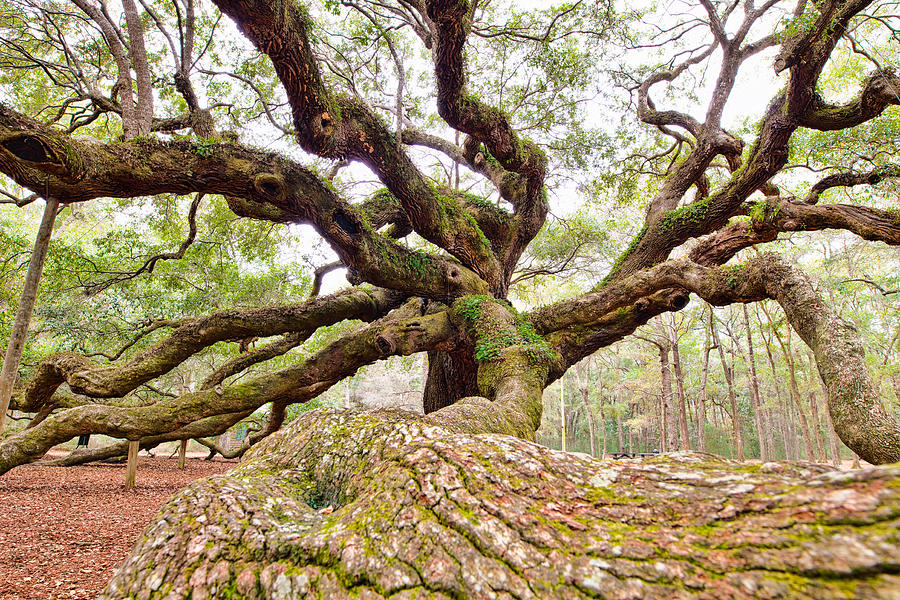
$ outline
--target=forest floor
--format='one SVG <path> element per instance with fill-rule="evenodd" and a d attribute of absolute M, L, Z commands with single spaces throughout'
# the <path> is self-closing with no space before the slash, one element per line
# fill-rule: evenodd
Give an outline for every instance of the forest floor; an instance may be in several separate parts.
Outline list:
<path fill-rule="evenodd" d="M 0 478 L 0 600 L 33 600 L 92 599 L 103 589 L 115 570 L 129 554 L 137 539 L 151 518 L 170 496 L 196 479 L 223 472 L 236 465 L 237 461 L 218 458 L 212 461 L 202 460 L 205 454 L 189 457 L 183 470 L 177 469 L 177 459 L 140 456 L 135 488 L 124 491 L 125 464 L 97 464 L 66 468 L 28 465 L 17 467 Z"/>

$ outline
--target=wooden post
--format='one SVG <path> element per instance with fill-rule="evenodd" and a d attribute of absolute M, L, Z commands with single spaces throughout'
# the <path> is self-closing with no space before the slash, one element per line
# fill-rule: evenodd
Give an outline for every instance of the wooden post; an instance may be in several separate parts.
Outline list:
<path fill-rule="evenodd" d="M 185 469 L 185 463 L 186 451 L 188 440 L 184 439 L 180 442 L 178 457 L 178 469 Z"/>
<path fill-rule="evenodd" d="M 127 462 L 125 488 L 127 490 L 133 488 L 135 483 L 139 448 L 139 441 L 129 441 Z"/>
<path fill-rule="evenodd" d="M 561 450 L 566 452 L 566 418 L 564 400 L 565 389 L 564 384 L 564 374 L 560 378 L 560 404 L 561 426 Z"/>

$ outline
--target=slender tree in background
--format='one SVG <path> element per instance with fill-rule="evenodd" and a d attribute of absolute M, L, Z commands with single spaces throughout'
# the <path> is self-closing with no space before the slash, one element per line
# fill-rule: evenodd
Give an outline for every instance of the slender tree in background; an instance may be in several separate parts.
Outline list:
<path fill-rule="evenodd" d="M 690 441 L 687 422 L 687 412 L 684 385 L 684 377 L 682 370 L 679 348 L 678 333 L 678 326 L 673 316 L 667 323 L 667 329 L 672 351 L 672 366 L 675 377 L 677 394 L 677 413 L 680 449 L 683 451 L 690 451 Z"/>
<path fill-rule="evenodd" d="M 747 342 L 747 352 L 746 359 L 749 371 L 749 381 L 751 405 L 754 414 L 754 418 L 759 438 L 761 457 L 763 461 L 768 461 L 771 457 L 771 453 L 769 441 L 769 428 L 765 426 L 765 421 L 762 404 L 759 391 L 759 380 L 757 376 L 751 331 L 748 312 L 746 305 L 742 306 L 743 312 L 744 324 Z"/>
<path fill-rule="evenodd" d="M 47 198 L 41 223 L 38 230 L 30 259 L 26 277 L 0 374 L 0 433 L 4 430 L 13 389 L 18 375 L 18 370 L 36 299 L 41 276 L 60 202 L 54 198 Z"/>
<path fill-rule="evenodd" d="M 701 379 L 699 396 L 697 406 L 697 431 L 698 441 L 697 450 L 701 452 L 706 452 L 706 426 L 707 418 L 706 413 L 707 391 L 707 385 L 709 369 L 709 354 L 715 347 L 712 342 L 711 333 L 711 329 L 704 327 L 705 334 L 701 372 Z"/>
<path fill-rule="evenodd" d="M 597 456 L 595 440 L 595 433 L 594 418 L 592 410 L 592 404 L 590 400 L 590 392 L 592 388 L 592 384 L 590 374 L 590 367 L 593 361 L 591 357 L 579 363 L 575 367 L 575 374 L 577 378 L 579 391 L 581 394 L 582 402 L 586 417 L 588 428 L 591 456 Z M 598 385 L 600 394 L 602 395 L 602 387 Z M 600 384 L 598 372 L 597 384 Z"/>
<path fill-rule="evenodd" d="M 726 360 L 723 348 L 717 329 L 717 322 L 714 315 L 711 310 L 709 324 L 712 343 L 716 348 L 718 352 L 728 392 L 730 412 L 730 418 L 732 425 L 732 429 L 736 447 L 736 458 L 740 461 L 744 460 L 744 456 L 743 435 L 740 416 L 740 412 L 737 402 L 733 374 L 733 362 L 730 366 Z"/>
<path fill-rule="evenodd" d="M 826 409 L 825 413 L 826 419 L 825 428 L 831 450 L 833 466 L 840 467 L 841 457 L 839 442 L 833 428 L 833 424 L 830 416 L 830 412 Z M 815 365 L 815 359 L 811 354 L 807 353 L 812 379 L 818 379 L 819 384 L 823 392 L 823 397 L 828 398 L 827 391 L 818 375 Z"/>

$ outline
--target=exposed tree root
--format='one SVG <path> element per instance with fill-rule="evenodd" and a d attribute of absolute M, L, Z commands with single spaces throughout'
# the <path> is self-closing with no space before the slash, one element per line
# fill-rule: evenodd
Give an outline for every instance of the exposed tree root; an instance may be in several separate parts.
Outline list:
<path fill-rule="evenodd" d="M 703 454 L 678 454 L 646 461 L 598 461 L 547 449 L 510 436 L 458 434 L 429 424 L 430 418 L 395 412 L 359 413 L 320 410 L 308 414 L 254 448 L 232 473 L 199 482 L 177 495 L 147 529 L 134 552 L 116 574 L 101 598 L 241 598 L 665 598 L 892 598 L 899 594 L 900 468 L 894 466 L 841 474 L 821 465 L 777 463 L 749 466 Z"/>

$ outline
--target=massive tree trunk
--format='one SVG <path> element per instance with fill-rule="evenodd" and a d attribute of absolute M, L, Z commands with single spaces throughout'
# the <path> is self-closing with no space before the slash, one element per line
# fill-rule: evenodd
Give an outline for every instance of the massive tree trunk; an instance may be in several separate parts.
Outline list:
<path fill-rule="evenodd" d="M 433 351 L 428 353 L 428 369 L 423 398 L 423 410 L 427 414 L 450 405 L 462 398 L 479 394 L 476 375 L 477 371 L 477 364 L 468 348 L 460 351 L 450 352 Z"/>
<path fill-rule="evenodd" d="M 638 461 L 598 461 L 553 451 L 513 437 L 455 432 L 409 413 L 328 411 L 311 412 L 252 450 L 244 463 L 228 474 L 199 481 L 174 497 L 154 520 L 100 598 L 327 598 L 711 598 L 894 598 L 900 591 L 897 560 L 900 466 L 840 474 L 823 466 L 776 464 L 748 466 L 702 454 Z"/>

